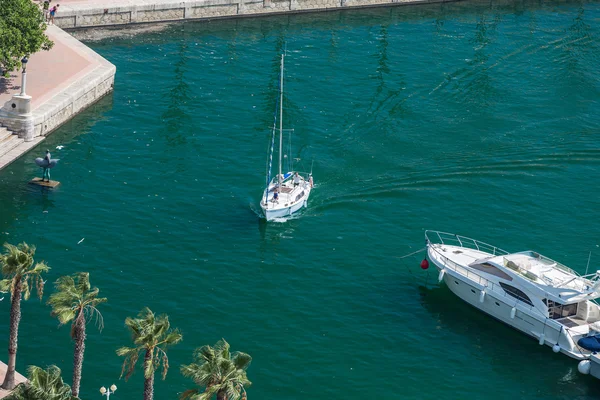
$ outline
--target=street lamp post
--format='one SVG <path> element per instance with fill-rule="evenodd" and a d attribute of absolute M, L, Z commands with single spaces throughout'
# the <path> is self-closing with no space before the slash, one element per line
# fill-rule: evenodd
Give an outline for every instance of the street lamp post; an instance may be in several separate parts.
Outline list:
<path fill-rule="evenodd" d="M 114 393 L 117 389 L 116 385 L 112 384 L 108 390 L 104 387 L 102 387 L 100 388 L 100 392 L 101 394 L 106 396 L 107 398 L 107 400 L 109 400 L 110 395 Z"/>
<path fill-rule="evenodd" d="M 23 68 L 22 73 L 22 82 L 20 95 L 22 96 L 26 95 L 26 68 L 28 60 L 27 56 L 26 56 L 21 60 Z"/>

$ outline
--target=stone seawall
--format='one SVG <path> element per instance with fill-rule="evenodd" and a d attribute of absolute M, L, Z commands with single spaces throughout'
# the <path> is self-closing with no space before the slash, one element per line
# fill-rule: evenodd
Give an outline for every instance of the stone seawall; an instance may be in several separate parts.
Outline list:
<path fill-rule="evenodd" d="M 7 87 L 14 87 L 15 93 L 0 93 L 0 126 L 8 129 L 14 135 L 8 135 L 0 129 L 0 169 L 11 163 L 47 137 L 47 135 L 108 93 L 113 90 L 116 67 L 79 41 L 56 26 L 49 26 L 46 33 L 55 44 L 51 50 L 33 54 L 30 58 L 27 70 L 27 94 L 19 93 L 21 80 L 16 76 L 8 82 Z"/>
<path fill-rule="evenodd" d="M 288 13 L 333 10 L 363 7 L 398 5 L 403 4 L 438 3 L 450 0 L 194 0 L 190 1 L 168 0 L 156 0 L 152 2 L 141 0 L 119 2 L 119 7 L 110 7 L 116 3 L 105 3 L 107 8 L 100 8 L 91 4 L 73 4 L 65 3 L 55 21 L 56 25 L 66 29 L 106 26 L 199 19 L 207 19 Z"/>

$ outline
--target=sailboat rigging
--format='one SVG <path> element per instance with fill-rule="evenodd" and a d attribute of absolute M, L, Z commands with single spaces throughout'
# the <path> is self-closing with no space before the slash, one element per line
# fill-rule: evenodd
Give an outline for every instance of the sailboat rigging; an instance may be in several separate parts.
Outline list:
<path fill-rule="evenodd" d="M 290 157 L 286 156 L 288 160 L 289 172 L 283 174 L 283 136 L 284 132 L 289 132 L 290 137 L 294 130 L 287 130 L 283 128 L 283 104 L 284 82 L 284 61 L 285 55 L 281 54 L 281 63 L 278 108 L 275 113 L 275 117 L 272 131 L 270 148 L 267 162 L 266 185 L 260 205 L 263 211 L 264 218 L 268 221 L 279 218 L 291 215 L 306 206 L 311 191 L 313 187 L 312 166 L 310 173 L 307 173 L 293 170 L 293 162 L 291 156 L 291 137 L 289 147 Z M 272 164 L 275 147 L 275 138 L 278 130 L 279 135 L 278 168 L 278 173 L 276 177 L 271 178 Z M 277 111 L 279 111 L 279 117 L 277 121 Z"/>

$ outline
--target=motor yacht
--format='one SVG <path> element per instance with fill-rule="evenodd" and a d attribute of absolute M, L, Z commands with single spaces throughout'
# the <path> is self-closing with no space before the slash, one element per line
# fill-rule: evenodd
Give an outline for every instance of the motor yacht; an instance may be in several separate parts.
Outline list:
<path fill-rule="evenodd" d="M 454 234 L 436 231 L 425 231 L 427 255 L 439 272 L 439 281 L 444 281 L 451 291 L 464 301 L 504 323 L 536 339 L 540 345 L 550 346 L 555 353 L 560 352 L 577 360 L 588 360 L 594 352 L 600 351 L 600 308 L 596 302 L 600 295 L 600 271 L 582 276 L 573 270 L 534 251 L 526 251 L 511 253 L 480 241 Z M 579 366 L 586 364 L 589 373 L 589 361 L 583 361 Z"/>

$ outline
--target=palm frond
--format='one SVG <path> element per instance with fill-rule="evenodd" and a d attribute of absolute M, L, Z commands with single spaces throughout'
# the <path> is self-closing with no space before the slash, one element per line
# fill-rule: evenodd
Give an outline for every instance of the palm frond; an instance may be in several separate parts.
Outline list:
<path fill-rule="evenodd" d="M 96 298 L 99 293 L 99 288 L 91 288 L 89 278 L 89 273 L 85 272 L 80 272 L 71 276 L 64 276 L 59 278 L 55 283 L 56 292 L 51 295 L 47 303 L 52 307 L 52 315 L 57 317 L 61 325 L 65 324 L 82 315 L 85 324 L 94 318 L 100 331 L 102 330 L 104 325 L 101 313 L 97 310 L 96 305 L 104 302 L 108 299 L 102 298 Z M 72 332 L 74 331 L 72 326 Z"/>
<path fill-rule="evenodd" d="M 232 356 L 232 361 L 236 368 L 237 369 L 239 369 L 246 370 L 249 366 L 252 360 L 252 357 L 246 353 L 240 352 L 235 352 Z"/>
<path fill-rule="evenodd" d="M 101 333 L 104 328 L 104 322 L 102 314 L 98 311 L 96 307 L 91 305 L 89 305 L 84 308 L 84 312 L 86 315 L 86 323 L 92 320 L 95 320 L 95 324 Z"/>
<path fill-rule="evenodd" d="M 237 400 L 241 396 L 245 386 L 251 385 L 251 382 L 247 379 L 246 370 L 249 366 L 252 359 L 248 354 L 240 352 L 231 353 L 229 344 L 223 339 L 212 346 L 206 345 L 196 349 L 193 355 L 195 361 L 191 364 L 181 366 L 181 373 L 185 376 L 191 378 L 197 385 L 206 387 L 206 389 L 202 396 L 209 392 L 213 393 L 207 397 L 201 397 L 202 400 L 208 400 L 214 393 L 221 392 L 225 394 L 228 400 Z"/>
<path fill-rule="evenodd" d="M 71 389 L 69 385 L 64 383 L 61 376 L 61 370 L 57 367 L 52 365 L 45 369 L 31 365 L 28 369 L 28 382 L 19 385 L 6 399 L 9 400 L 69 400 L 74 399 L 71 395 Z"/>
<path fill-rule="evenodd" d="M 122 367 L 120 377 L 121 379 L 124 375 L 126 382 L 135 370 L 135 366 L 139 358 L 139 354 L 140 348 L 120 347 L 116 352 L 118 356 L 125 357 Z"/>
<path fill-rule="evenodd" d="M 197 400 L 199 395 L 199 391 L 196 389 L 189 389 L 191 390 L 187 390 L 179 395 L 179 400 Z"/>
<path fill-rule="evenodd" d="M 51 269 L 44 261 L 36 263 L 36 264 L 32 270 L 25 272 L 29 275 L 38 275 L 47 272 Z"/>
<path fill-rule="evenodd" d="M 163 342 L 165 346 L 170 346 L 174 345 L 178 343 L 182 340 L 183 336 L 180 332 L 180 331 L 176 329 L 168 333 L 162 342 Z"/>
<path fill-rule="evenodd" d="M 151 377 L 154 373 L 158 367 L 159 362 L 160 361 L 155 358 L 156 357 L 155 350 L 153 347 L 152 349 L 148 349 L 146 350 L 147 354 L 150 353 L 150 356 L 145 359 L 144 364 L 144 376 L 146 379 Z"/>
<path fill-rule="evenodd" d="M 3 279 L 1 280 L 0 281 L 0 292 L 6 292 L 4 293 L 11 292 L 12 292 L 11 288 L 12 284 L 12 280 L 10 279 Z"/>
<path fill-rule="evenodd" d="M 21 283 L 21 288 L 24 300 L 28 300 L 30 297 L 30 286 L 27 277 L 23 279 Z"/>
<path fill-rule="evenodd" d="M 170 324 L 166 315 L 157 316 L 147 307 L 140 312 L 136 318 L 127 317 L 125 321 L 125 326 L 131 331 L 133 343 L 136 347 L 136 357 L 140 351 L 145 350 L 148 356 L 145 360 L 143 367 L 144 371 L 144 375 L 147 379 L 154 374 L 156 370 L 162 367 L 162 378 L 165 379 L 169 367 L 169 363 L 166 351 L 167 347 L 174 345 L 182 340 L 182 334 L 177 330 L 170 331 Z M 127 371 L 126 377 L 130 376 L 133 371 L 132 369 L 131 358 L 126 358 L 132 354 L 129 347 L 117 350 L 117 354 L 126 357 L 123 367 L 123 372 Z"/>

